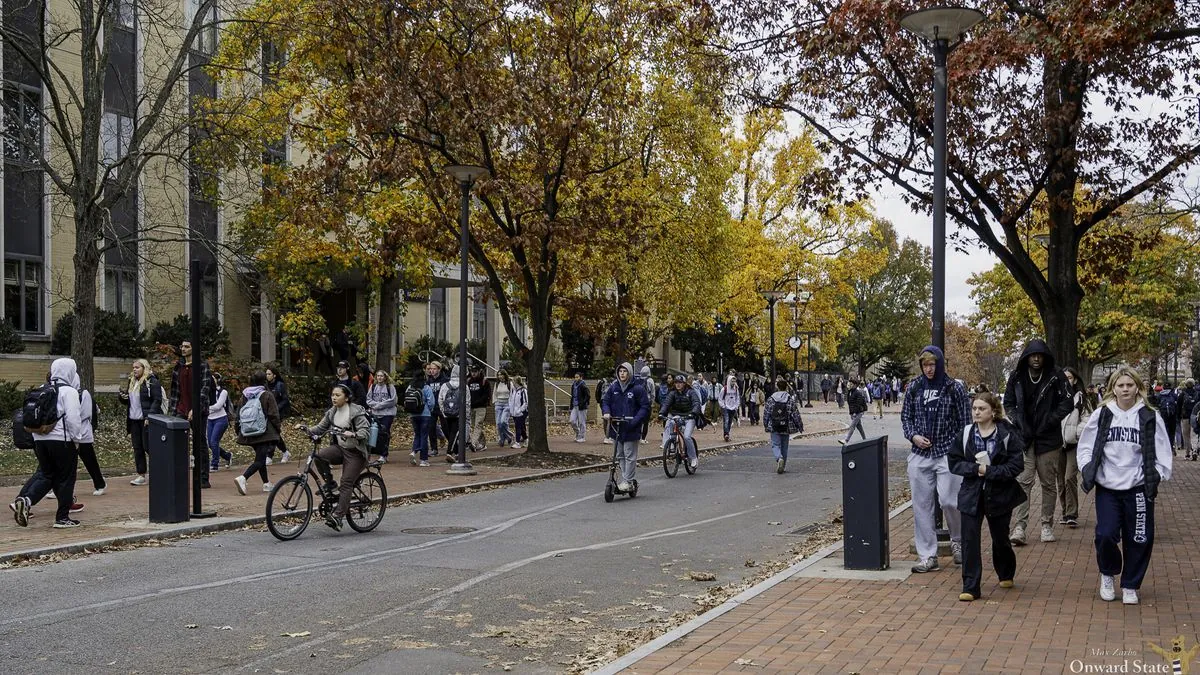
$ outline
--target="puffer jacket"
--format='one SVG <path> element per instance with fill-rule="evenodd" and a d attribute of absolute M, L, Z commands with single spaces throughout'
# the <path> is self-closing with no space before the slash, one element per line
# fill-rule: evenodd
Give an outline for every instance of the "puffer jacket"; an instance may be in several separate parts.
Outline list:
<path fill-rule="evenodd" d="M 1028 497 L 1015 479 L 1024 469 L 1024 445 L 1021 437 L 1007 420 L 997 420 L 996 425 L 996 451 L 982 478 L 978 474 L 978 464 L 975 458 L 977 451 L 974 441 L 975 424 L 968 425 L 954 440 L 948 456 L 949 469 L 953 473 L 964 477 L 958 496 L 958 508 L 963 513 L 977 517 L 982 515 L 979 508 L 981 494 L 988 514 L 999 514 L 1012 511 L 1016 506 L 1026 501 Z M 965 448 L 962 440 L 965 434 L 969 440 Z"/>

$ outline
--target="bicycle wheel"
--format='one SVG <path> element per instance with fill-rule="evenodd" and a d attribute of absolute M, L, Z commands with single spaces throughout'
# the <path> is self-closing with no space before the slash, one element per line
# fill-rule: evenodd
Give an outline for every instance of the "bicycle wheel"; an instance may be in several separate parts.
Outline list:
<path fill-rule="evenodd" d="M 387 497 L 386 488 L 381 476 L 373 472 L 369 471 L 360 475 L 355 484 L 347 517 L 347 521 L 351 528 L 357 532 L 367 532 L 373 530 L 381 521 L 387 506 Z"/>
<path fill-rule="evenodd" d="M 668 478 L 673 478 L 677 475 L 678 469 L 677 453 L 676 448 L 677 441 L 673 438 L 662 451 L 664 472 Z"/>
<path fill-rule="evenodd" d="M 313 495 L 307 483 L 298 476 L 293 475 L 278 481 L 270 493 L 266 504 L 266 520 L 269 531 L 278 539 L 286 541 L 298 537 L 306 528 L 310 521 L 313 509 Z"/>

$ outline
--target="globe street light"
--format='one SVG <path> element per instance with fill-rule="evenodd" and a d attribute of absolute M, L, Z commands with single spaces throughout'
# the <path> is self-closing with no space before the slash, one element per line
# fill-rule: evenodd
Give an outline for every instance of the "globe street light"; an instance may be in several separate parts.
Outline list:
<path fill-rule="evenodd" d="M 480 166 L 468 165 L 448 165 L 443 169 L 458 182 L 461 192 L 459 224 L 461 237 L 460 303 L 459 348 L 458 362 L 459 366 L 458 411 L 458 459 L 446 473 L 454 475 L 476 475 L 475 471 L 467 458 L 466 446 L 468 410 L 469 402 L 467 398 L 467 336 L 468 266 L 470 190 L 475 180 L 489 175 L 488 170 Z"/>
<path fill-rule="evenodd" d="M 956 6 L 940 6 L 906 13 L 901 20 L 901 27 L 931 43 L 934 56 L 934 95 L 935 109 L 934 134 L 933 235 L 933 258 L 932 341 L 935 346 L 944 349 L 945 293 L 946 145 L 947 71 L 946 65 L 948 53 L 959 44 L 966 31 L 984 19 L 984 14 L 974 9 Z"/>

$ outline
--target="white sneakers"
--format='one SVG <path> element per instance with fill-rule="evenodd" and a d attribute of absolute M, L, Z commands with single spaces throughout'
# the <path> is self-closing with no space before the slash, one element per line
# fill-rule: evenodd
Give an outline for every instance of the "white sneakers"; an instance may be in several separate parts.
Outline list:
<path fill-rule="evenodd" d="M 131 485 L 138 486 L 144 485 L 148 482 L 144 475 L 139 475 L 129 482 Z"/>
<path fill-rule="evenodd" d="M 273 460 L 272 457 L 268 456 L 265 459 L 265 465 L 269 466 L 273 464 Z"/>
<path fill-rule="evenodd" d="M 1115 585 L 1113 576 L 1105 575 L 1101 575 L 1100 592 L 1101 599 L 1105 601 L 1111 601 L 1115 600 Z"/>
<path fill-rule="evenodd" d="M 263 484 L 263 492 L 268 493 L 272 490 L 274 486 L 272 483 L 268 482 Z"/>
<path fill-rule="evenodd" d="M 1126 605 L 1136 605 L 1140 603 L 1136 589 L 1122 588 L 1122 602 Z"/>
<path fill-rule="evenodd" d="M 620 481 L 617 486 L 618 491 L 623 492 L 628 492 L 631 487 L 630 483 L 624 481 Z"/>
<path fill-rule="evenodd" d="M 512 449 L 519 449 L 522 447 L 520 443 L 516 443 L 514 442 L 511 446 Z"/>
<path fill-rule="evenodd" d="M 247 494 L 247 489 L 246 480 L 244 476 L 238 476 L 234 479 L 239 493 L 244 496 Z"/>
<path fill-rule="evenodd" d="M 420 467 L 429 467 L 430 465 L 428 461 L 420 461 L 418 465 Z"/>
<path fill-rule="evenodd" d="M 698 458 L 694 458 L 690 460 L 690 467 L 694 469 L 697 468 L 698 464 Z"/>
<path fill-rule="evenodd" d="M 104 495 L 106 491 L 106 487 L 102 487 L 94 490 L 92 494 L 94 495 L 92 496 L 100 496 Z"/>
<path fill-rule="evenodd" d="M 1041 529 L 1040 542 L 1055 542 L 1057 537 L 1053 534 L 1052 525 L 1044 524 Z"/>
<path fill-rule="evenodd" d="M 281 462 L 286 463 L 290 462 L 291 458 L 290 451 L 284 451 L 281 457 Z"/>

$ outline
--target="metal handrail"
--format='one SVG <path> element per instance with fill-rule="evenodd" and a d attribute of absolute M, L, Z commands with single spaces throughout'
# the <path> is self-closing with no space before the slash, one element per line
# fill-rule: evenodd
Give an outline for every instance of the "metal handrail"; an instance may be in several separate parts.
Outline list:
<path fill-rule="evenodd" d="M 452 363 L 450 358 L 431 349 L 421 351 L 420 356 L 423 363 L 428 363 L 431 354 L 446 363 Z M 498 373 L 499 369 L 490 365 L 485 361 L 476 357 L 468 352 L 468 358 L 473 360 L 483 365 L 487 371 Z M 548 379 L 543 378 L 544 383 L 569 398 L 570 392 Z M 556 404 L 553 399 L 547 398 L 545 400 L 552 415 L 556 414 L 555 411 Z"/>

